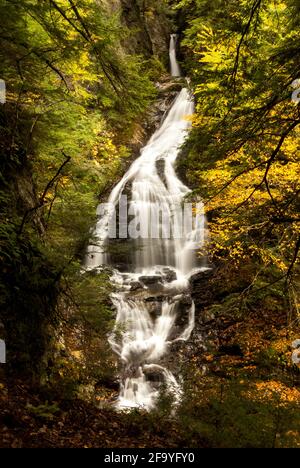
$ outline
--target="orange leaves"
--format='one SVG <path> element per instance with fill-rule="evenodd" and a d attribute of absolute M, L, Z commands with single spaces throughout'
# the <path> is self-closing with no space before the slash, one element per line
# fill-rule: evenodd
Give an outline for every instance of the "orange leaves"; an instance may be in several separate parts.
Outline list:
<path fill-rule="evenodd" d="M 270 380 L 268 381 L 256 382 L 253 389 L 254 393 L 252 396 L 260 400 L 267 400 L 271 398 L 278 398 L 278 403 L 282 404 L 290 402 L 300 402 L 300 392 L 297 388 L 293 388 L 289 387 L 278 381 L 274 380 Z"/>

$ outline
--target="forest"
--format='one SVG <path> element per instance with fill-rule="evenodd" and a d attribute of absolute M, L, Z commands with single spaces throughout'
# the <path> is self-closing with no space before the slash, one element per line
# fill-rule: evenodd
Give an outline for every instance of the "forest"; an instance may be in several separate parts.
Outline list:
<path fill-rule="evenodd" d="M 300 448 L 300 214 L 300 5 L 298 0 L 0 0 L 0 261 L 0 448 Z M 201 231 L 200 239 L 192 252 L 186 239 L 119 239 L 99 241 L 108 218 L 99 216 L 98 205 L 109 201 L 115 206 L 123 193 L 129 198 L 131 215 L 138 213 L 145 221 L 159 202 L 177 223 L 170 201 L 191 207 L 200 220 L 190 238 Z"/>

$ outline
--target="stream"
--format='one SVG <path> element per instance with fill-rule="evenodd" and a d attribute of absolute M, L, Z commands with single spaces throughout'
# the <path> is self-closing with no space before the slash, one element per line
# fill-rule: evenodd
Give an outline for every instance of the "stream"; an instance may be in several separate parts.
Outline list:
<path fill-rule="evenodd" d="M 191 298 L 189 278 L 196 272 L 207 269 L 205 261 L 198 258 L 197 251 L 205 241 L 205 220 L 201 202 L 196 205 L 185 200 L 190 191 L 177 177 L 175 167 L 177 157 L 191 126 L 190 116 L 194 113 L 194 100 L 189 90 L 187 86 L 180 91 L 160 127 L 153 135 L 122 179 L 113 189 L 106 204 L 101 204 L 98 208 L 99 219 L 93 234 L 96 242 L 89 247 L 86 260 L 86 269 L 94 270 L 109 266 L 112 272 L 111 279 L 114 289 L 111 299 L 116 309 L 115 327 L 109 338 L 110 345 L 121 361 L 123 370 L 120 379 L 120 390 L 116 406 L 121 409 L 125 408 L 142 407 L 149 410 L 155 407 L 162 385 L 173 395 L 175 405 L 180 402 L 182 391 L 180 377 L 174 375 L 168 368 L 168 358 L 173 343 L 190 340 L 195 322 L 195 306 Z M 171 35 L 170 46 L 170 56 L 171 74 L 175 80 L 182 74 L 176 56 L 177 35 Z"/>

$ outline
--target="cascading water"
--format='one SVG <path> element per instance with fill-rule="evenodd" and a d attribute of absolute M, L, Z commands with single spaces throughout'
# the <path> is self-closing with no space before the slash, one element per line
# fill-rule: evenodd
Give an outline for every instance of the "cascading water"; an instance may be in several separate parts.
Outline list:
<path fill-rule="evenodd" d="M 176 48 L 177 44 L 178 36 L 177 34 L 173 34 L 171 35 L 170 48 L 169 55 L 170 59 L 171 73 L 172 76 L 177 77 L 181 76 L 181 72 L 180 67 L 177 60 Z"/>
<path fill-rule="evenodd" d="M 198 213 L 185 231 L 182 213 L 183 202 L 190 191 L 177 177 L 174 166 L 181 146 L 185 140 L 190 124 L 189 116 L 193 113 L 194 107 L 192 96 L 187 88 L 183 88 L 177 97 L 166 118 L 122 179 L 112 191 L 105 209 L 99 207 L 100 218 L 93 235 L 98 240 L 95 245 L 89 247 L 85 268 L 94 269 L 104 265 L 115 267 L 111 279 L 117 291 L 110 296 L 117 311 L 115 328 L 109 339 L 112 348 L 119 355 L 124 367 L 120 393 L 117 404 L 118 408 L 139 407 L 150 409 L 155 405 L 159 392 L 159 382 L 164 382 L 175 398 L 175 402 L 180 400 L 181 388 L 164 361 L 174 342 L 188 340 L 194 327 L 195 306 L 189 295 L 189 278 L 197 267 L 197 258 L 195 249 L 200 247 L 204 240 L 205 219 L 198 204 Z M 110 223 L 116 219 L 116 210 L 123 202 L 125 192 L 129 198 L 129 206 L 125 213 L 119 213 L 119 235 L 121 230 L 129 232 L 129 239 L 124 239 L 122 244 L 127 245 L 126 262 L 127 268 L 117 269 L 109 245 L 114 242 L 109 239 Z M 170 45 L 171 74 L 175 77 L 180 75 L 180 69 L 176 57 L 176 35 L 172 35 Z M 128 214 L 132 219 L 128 224 Z"/>

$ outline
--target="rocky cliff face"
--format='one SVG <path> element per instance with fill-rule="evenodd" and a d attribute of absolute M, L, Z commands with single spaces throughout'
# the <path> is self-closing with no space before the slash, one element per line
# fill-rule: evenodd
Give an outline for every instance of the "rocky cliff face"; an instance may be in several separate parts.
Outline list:
<path fill-rule="evenodd" d="M 130 37 L 125 41 L 124 46 L 127 52 L 143 54 L 147 59 L 153 56 L 158 56 L 166 65 L 168 58 L 169 37 L 171 30 L 171 23 L 167 15 L 167 8 L 164 2 L 153 0 L 114 0 L 107 1 L 107 5 L 111 12 L 120 12 L 123 23 L 131 32 Z"/>

